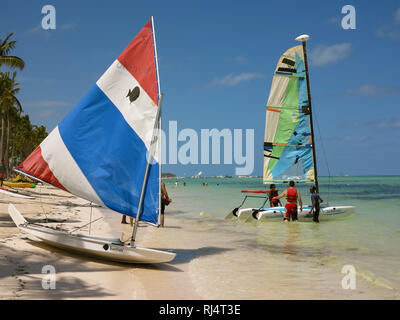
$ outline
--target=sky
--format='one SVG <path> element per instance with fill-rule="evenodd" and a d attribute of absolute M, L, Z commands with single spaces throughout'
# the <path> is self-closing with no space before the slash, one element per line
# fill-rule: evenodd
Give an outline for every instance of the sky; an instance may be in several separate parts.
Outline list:
<path fill-rule="evenodd" d="M 200 134 L 200 129 L 243 129 L 254 129 L 254 175 L 262 175 L 265 109 L 274 70 L 281 54 L 289 48 L 298 44 L 294 39 L 301 34 L 310 34 L 310 39 L 307 44 L 310 62 L 310 84 L 316 130 L 316 149 L 320 175 L 399 175 L 400 95 L 399 67 L 400 47 L 400 1 L 245 1 L 174 0 L 166 1 L 73 1 L 35 1 L 22 0 L 3 3 L 0 24 L 0 39 L 14 31 L 13 39 L 18 41 L 14 54 L 24 59 L 27 67 L 17 75 L 21 90 L 18 96 L 25 112 L 35 125 L 45 125 L 49 133 L 88 91 L 152 16 L 155 18 L 161 89 L 164 94 L 162 120 L 167 136 L 169 121 L 177 121 L 178 131 L 189 127 Z M 204 175 L 234 175 L 238 165 L 234 163 L 221 165 L 165 164 L 162 171 L 190 177 L 201 170 Z M 41 29 L 42 7 L 49 4 L 56 8 L 56 30 Z M 349 4 L 354 6 L 356 14 L 356 29 L 342 29 L 342 7 Z"/>

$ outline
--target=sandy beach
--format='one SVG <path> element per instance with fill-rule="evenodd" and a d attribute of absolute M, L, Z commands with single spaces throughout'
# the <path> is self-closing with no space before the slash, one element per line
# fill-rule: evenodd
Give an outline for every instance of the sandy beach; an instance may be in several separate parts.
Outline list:
<path fill-rule="evenodd" d="M 87 257 L 66 252 L 46 245 L 25 234 L 20 233 L 10 218 L 7 212 L 8 203 L 12 202 L 30 222 L 40 223 L 55 228 L 61 228 L 65 230 L 72 230 L 87 223 L 90 218 L 90 207 L 87 201 L 75 197 L 61 190 L 50 187 L 38 187 L 27 192 L 38 195 L 34 200 L 12 198 L 4 195 L 0 201 L 0 266 L 0 299 L 168 299 L 196 299 L 200 298 L 191 286 L 188 277 L 188 262 L 180 263 L 178 268 L 172 265 L 138 265 L 134 266 L 98 260 L 92 257 Z M 120 214 L 115 216 L 103 218 L 91 226 L 91 235 L 121 236 L 121 232 L 131 234 L 131 226 L 120 224 Z M 53 265 L 56 270 L 56 290 L 43 290 L 42 285 L 42 268 L 46 265 Z M 137 241 L 141 243 L 146 242 L 146 234 L 149 226 L 141 225 Z M 102 216 L 101 211 L 97 208 L 93 208 L 93 220 Z M 88 233 L 90 228 L 84 227 L 78 233 Z M 168 229 L 157 229 L 162 236 Z"/>
<path fill-rule="evenodd" d="M 12 202 L 29 221 L 67 230 L 72 230 L 90 221 L 90 207 L 88 202 L 52 187 L 39 187 L 24 192 L 37 196 L 31 200 L 0 196 L 0 299 L 166 299 L 183 300 L 206 299 L 387 299 L 399 299 L 398 292 L 357 279 L 357 290 L 344 290 L 339 286 L 343 275 L 339 272 L 325 267 L 323 263 L 319 265 L 301 263 L 301 271 L 295 256 L 289 256 L 289 263 L 281 264 L 272 253 L 267 252 L 262 262 L 268 272 L 263 279 L 253 277 L 252 262 L 240 260 L 244 251 L 249 251 L 246 232 L 235 242 L 231 242 L 229 232 L 221 233 L 214 227 L 222 221 L 200 216 L 196 217 L 198 223 L 194 223 L 193 217 L 182 218 L 187 215 L 172 205 L 167 209 L 166 228 L 156 228 L 141 223 L 138 231 L 137 246 L 171 250 L 177 253 L 177 257 L 169 264 L 131 265 L 109 262 L 67 252 L 50 247 L 19 231 L 9 217 L 7 210 L 8 203 Z M 91 235 L 98 235 L 120 237 L 123 231 L 127 236 L 131 231 L 130 225 L 120 225 L 121 215 L 113 213 L 104 214 L 104 209 L 93 207 L 92 220 L 103 217 L 91 226 Z M 56 270 L 56 290 L 46 290 L 42 289 L 42 267 L 51 264 Z M 296 276 L 304 272 L 311 274 L 307 278 Z M 88 233 L 90 228 L 84 227 L 78 233 Z M 293 272 L 292 268 L 297 268 L 297 272 Z"/>

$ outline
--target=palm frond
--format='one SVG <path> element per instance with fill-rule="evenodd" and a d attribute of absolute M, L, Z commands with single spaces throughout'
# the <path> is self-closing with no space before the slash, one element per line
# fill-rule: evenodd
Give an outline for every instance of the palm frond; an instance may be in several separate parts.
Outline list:
<path fill-rule="evenodd" d="M 0 56 L 0 66 L 3 65 L 5 65 L 14 68 L 19 68 L 20 70 L 24 69 L 25 63 L 21 58 L 14 56 Z"/>

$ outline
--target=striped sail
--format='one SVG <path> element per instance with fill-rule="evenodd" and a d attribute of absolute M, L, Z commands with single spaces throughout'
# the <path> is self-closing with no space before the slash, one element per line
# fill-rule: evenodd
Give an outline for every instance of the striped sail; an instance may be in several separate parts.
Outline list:
<path fill-rule="evenodd" d="M 80 197 L 132 217 L 136 216 L 143 180 L 159 102 L 159 94 L 155 56 L 155 45 L 152 21 L 150 20 L 96 83 L 67 116 L 49 135 L 33 153 L 19 166 L 20 170 Z M 154 154 L 149 170 L 142 212 L 139 219 L 155 224 L 158 222 L 160 195 L 160 165 L 158 149 Z"/>
<path fill-rule="evenodd" d="M 272 84 L 266 108 L 266 123 L 264 143 L 264 158 L 263 179 L 264 183 L 290 180 L 305 181 L 314 181 L 314 167 L 312 153 L 312 147 L 308 98 L 303 50 L 301 45 L 287 50 L 280 58 L 274 73 Z"/>

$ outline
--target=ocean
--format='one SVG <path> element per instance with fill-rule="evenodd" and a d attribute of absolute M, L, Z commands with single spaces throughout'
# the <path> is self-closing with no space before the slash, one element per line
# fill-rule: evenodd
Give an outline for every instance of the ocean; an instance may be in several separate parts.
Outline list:
<path fill-rule="evenodd" d="M 337 298 L 346 297 L 340 281 L 345 275 L 342 271 L 343 266 L 350 265 L 355 267 L 357 278 L 377 288 L 386 289 L 398 298 L 400 290 L 400 176 L 364 176 L 362 177 L 320 177 L 320 196 L 331 205 L 352 205 L 356 207 L 355 212 L 349 216 L 321 222 L 320 224 L 302 221 L 285 224 L 281 221 L 248 222 L 224 220 L 225 216 L 243 200 L 241 189 L 265 189 L 261 178 L 194 178 L 164 179 L 169 194 L 173 201 L 166 209 L 166 225 L 170 216 L 179 219 L 181 227 L 189 229 L 193 236 L 198 238 L 199 244 L 209 248 L 212 244 L 221 249 L 217 254 L 204 254 L 193 261 L 191 271 L 199 291 L 203 291 L 209 298 L 258 299 L 265 288 L 279 287 L 283 291 L 298 288 L 301 298 L 301 287 L 306 291 L 311 282 L 321 294 L 322 299 L 328 291 L 325 286 L 335 286 L 331 291 L 337 292 Z M 304 205 L 310 204 L 309 184 L 300 184 L 295 186 L 300 190 Z M 262 199 L 252 199 L 245 207 L 260 207 Z M 326 279 L 326 268 L 333 271 L 334 279 Z M 209 286 L 202 288 L 202 283 L 217 283 L 211 290 Z M 277 188 L 282 192 L 287 186 L 283 184 L 277 184 Z M 207 234 L 207 239 L 203 239 L 199 234 Z M 225 245 L 226 251 L 222 250 Z"/>

